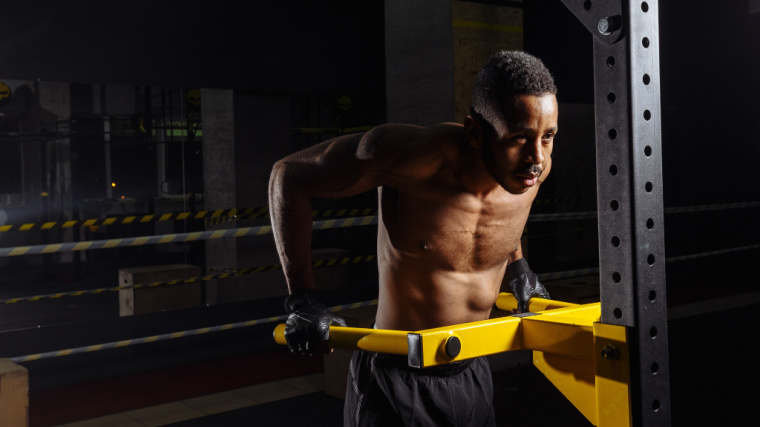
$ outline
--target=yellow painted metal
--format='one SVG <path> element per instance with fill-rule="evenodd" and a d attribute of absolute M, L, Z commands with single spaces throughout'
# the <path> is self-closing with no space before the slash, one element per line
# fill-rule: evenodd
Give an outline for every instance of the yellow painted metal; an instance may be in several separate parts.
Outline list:
<path fill-rule="evenodd" d="M 592 360 L 594 359 L 594 349 L 593 326 L 594 322 L 599 320 L 600 314 L 600 303 L 595 303 L 581 306 L 577 305 L 567 308 L 544 311 L 540 315 L 525 317 L 522 323 L 524 348 Z"/>
<path fill-rule="evenodd" d="M 330 327 L 330 341 L 331 345 L 337 348 L 357 348 L 368 351 L 404 355 L 408 354 L 407 335 L 407 331 L 336 327 L 335 327 Z"/>
<path fill-rule="evenodd" d="M 597 425 L 597 409 L 594 370 L 594 361 L 592 360 L 547 353 L 539 351 L 533 351 L 533 363 L 557 388 L 592 424 Z"/>
<path fill-rule="evenodd" d="M 560 308 L 575 307 L 580 306 L 577 304 L 560 301 L 537 298 L 533 298 L 529 301 L 528 310 L 531 312 L 538 312 Z M 517 301 L 513 294 L 509 293 L 500 293 L 495 304 L 498 309 L 510 312 L 514 309 L 517 309 Z"/>
<path fill-rule="evenodd" d="M 592 325 L 581 322 L 555 322 L 555 320 L 567 321 L 567 318 L 540 315 L 523 319 L 522 325 L 523 331 L 523 342 L 524 348 L 590 360 L 594 360 L 594 341 Z"/>
<path fill-rule="evenodd" d="M 590 303 L 592 304 L 575 305 L 564 308 L 559 308 L 542 311 L 540 312 L 541 316 L 552 316 L 556 317 L 556 322 L 563 322 L 568 323 L 579 322 L 583 322 L 590 325 L 600 320 L 601 315 L 601 303 Z M 567 318 L 567 320 L 562 320 L 562 318 Z"/>
<path fill-rule="evenodd" d="M 600 303 L 580 305 L 548 300 L 538 300 L 536 304 L 531 303 L 530 309 L 545 308 L 540 313 L 525 317 L 505 317 L 414 332 L 356 328 L 330 327 L 330 345 L 335 348 L 360 349 L 376 352 L 399 354 L 409 354 L 409 336 L 413 334 L 421 345 L 417 350 L 421 367 L 428 367 L 481 356 L 522 349 L 532 349 L 534 364 L 568 399 L 590 422 L 601 427 L 631 427 L 629 354 L 626 327 L 599 323 L 601 310 Z M 447 356 L 445 349 L 446 341 L 452 337 L 458 337 L 462 348 L 456 357 Z M 513 295 L 504 293 L 499 296 L 498 307 L 507 311 L 517 304 Z M 285 345 L 284 332 L 285 324 L 280 324 L 275 330 L 275 341 Z M 603 357 L 604 349 L 609 357 Z"/>
<path fill-rule="evenodd" d="M 349 349 L 358 349 L 375 352 L 404 355 L 408 354 L 407 336 L 409 332 L 403 331 L 360 328 L 356 328 L 333 326 L 330 329 L 330 346 L 334 348 Z M 285 324 L 280 324 L 275 327 L 274 334 L 275 341 L 279 344 L 287 344 L 284 336 Z"/>
<path fill-rule="evenodd" d="M 288 343 L 287 342 L 284 336 L 284 333 L 286 325 L 284 324 L 278 324 L 275 328 L 273 335 L 274 339 L 277 344 L 285 345 Z"/>
<path fill-rule="evenodd" d="M 457 360 L 461 360 L 520 349 L 523 349 L 520 325 L 522 318 L 516 317 L 504 317 L 415 332 L 421 337 L 422 347 L 421 359 L 422 367 L 441 365 Z M 444 348 L 447 340 L 452 336 L 457 336 L 461 343 L 461 351 L 456 357 L 452 358 L 447 355 Z"/>
<path fill-rule="evenodd" d="M 630 364 L 629 345 L 627 339 L 627 329 L 623 326 L 595 323 L 593 327 L 595 338 L 594 350 L 597 357 L 595 363 L 595 368 L 597 411 L 598 427 L 628 427 L 632 425 L 630 391 Z M 601 356 L 606 346 L 617 358 L 609 359 Z"/>
<path fill-rule="evenodd" d="M 592 325 L 599 318 L 600 308 L 599 303 L 584 305 L 571 304 L 567 307 L 548 310 L 532 317 L 504 317 L 414 332 L 420 337 L 421 347 L 419 351 L 421 366 L 426 367 L 440 365 L 455 361 L 526 348 L 592 359 L 593 340 Z M 394 354 L 408 354 L 408 331 L 401 331 L 334 327 L 330 329 L 330 345 L 335 348 L 355 349 Z M 453 358 L 445 353 L 445 342 L 452 336 L 457 336 L 461 343 L 461 352 Z M 284 333 L 284 325 L 279 325 L 275 331 L 275 338 L 278 343 L 285 344 Z M 529 331 L 527 336 L 525 330 Z"/>

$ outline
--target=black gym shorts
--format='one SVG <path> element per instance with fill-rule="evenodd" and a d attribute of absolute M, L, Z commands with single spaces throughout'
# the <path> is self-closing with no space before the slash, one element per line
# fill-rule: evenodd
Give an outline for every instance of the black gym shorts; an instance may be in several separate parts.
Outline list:
<path fill-rule="evenodd" d="M 407 356 L 391 355 L 356 350 L 352 358 L 347 383 L 347 389 L 344 410 L 344 426 L 436 426 L 494 426 L 493 387 L 489 364 L 485 358 L 470 359 L 445 365 L 421 369 L 408 367 Z"/>

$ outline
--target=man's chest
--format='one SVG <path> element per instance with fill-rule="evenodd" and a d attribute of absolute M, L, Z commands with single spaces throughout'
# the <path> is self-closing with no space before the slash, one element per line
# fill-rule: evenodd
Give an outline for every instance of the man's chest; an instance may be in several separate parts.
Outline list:
<path fill-rule="evenodd" d="M 465 272 L 495 268 L 503 265 L 507 258 L 517 247 L 528 216 L 532 199 L 516 197 L 505 195 L 501 197 L 479 197 L 469 194 L 438 188 L 436 192 L 425 188 L 420 191 L 384 191 L 382 196 L 383 220 L 391 244 L 396 250 L 438 263 L 444 268 Z"/>

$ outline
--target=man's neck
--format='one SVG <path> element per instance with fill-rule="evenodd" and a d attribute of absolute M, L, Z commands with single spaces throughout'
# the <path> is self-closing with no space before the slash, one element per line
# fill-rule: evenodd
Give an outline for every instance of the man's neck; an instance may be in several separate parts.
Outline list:
<path fill-rule="evenodd" d="M 484 197 L 492 192 L 501 188 L 488 171 L 482 161 L 480 152 L 469 144 L 464 143 L 459 145 L 457 152 L 450 155 L 451 166 L 455 177 L 460 184 L 469 192 L 479 197 Z"/>

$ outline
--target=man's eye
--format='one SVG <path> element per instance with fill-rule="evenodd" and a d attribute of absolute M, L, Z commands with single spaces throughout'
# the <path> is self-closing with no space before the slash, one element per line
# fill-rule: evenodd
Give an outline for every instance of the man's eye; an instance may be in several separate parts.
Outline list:
<path fill-rule="evenodd" d="M 515 135 L 512 139 L 516 141 L 523 141 L 527 140 L 527 139 L 526 135 L 522 134 L 518 135 Z"/>

